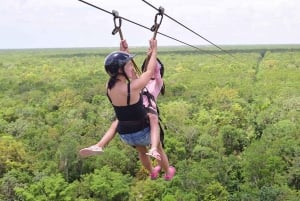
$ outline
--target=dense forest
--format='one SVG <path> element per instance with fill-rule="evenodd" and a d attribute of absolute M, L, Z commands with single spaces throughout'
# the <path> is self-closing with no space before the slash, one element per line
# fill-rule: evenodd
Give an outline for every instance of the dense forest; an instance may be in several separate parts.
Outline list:
<path fill-rule="evenodd" d="M 165 76 L 166 94 L 159 97 L 158 103 L 165 134 L 165 148 L 171 164 L 177 168 L 177 173 L 172 181 L 166 181 L 161 177 L 153 182 L 142 167 L 134 149 L 121 142 L 117 135 L 108 145 L 101 156 L 94 156 L 84 159 L 79 157 L 78 152 L 81 148 L 95 144 L 103 135 L 113 119 L 113 110 L 106 96 L 105 85 L 108 77 L 103 68 L 104 57 L 116 48 L 0 50 L 0 201 L 162 201 L 298 201 L 300 196 L 300 46 L 250 47 L 236 47 L 227 47 L 228 53 L 208 49 L 202 52 L 183 48 L 161 48 L 158 55 L 165 67 Z M 147 48 L 135 48 L 130 51 L 137 54 L 136 63 L 141 66 Z"/>

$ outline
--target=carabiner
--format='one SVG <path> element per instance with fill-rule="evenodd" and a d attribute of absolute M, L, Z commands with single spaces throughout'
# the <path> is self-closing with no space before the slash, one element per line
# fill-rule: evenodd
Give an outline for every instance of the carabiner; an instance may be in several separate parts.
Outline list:
<path fill-rule="evenodd" d="M 123 35 L 121 30 L 122 20 L 119 16 L 119 15 L 118 11 L 113 10 L 112 13 L 114 17 L 113 19 L 114 21 L 114 25 L 115 27 L 112 32 L 112 35 L 114 35 L 119 32 L 120 38 L 122 41 L 123 39 Z M 117 20 L 118 18 L 118 22 L 117 24 Z"/>
<path fill-rule="evenodd" d="M 164 8 L 160 6 L 159 8 L 159 12 L 155 15 L 154 24 L 151 28 L 150 30 L 154 32 L 153 40 L 154 38 L 155 40 L 157 33 L 157 32 L 162 22 L 164 12 Z M 158 22 L 158 16 L 160 16 L 159 24 Z"/>

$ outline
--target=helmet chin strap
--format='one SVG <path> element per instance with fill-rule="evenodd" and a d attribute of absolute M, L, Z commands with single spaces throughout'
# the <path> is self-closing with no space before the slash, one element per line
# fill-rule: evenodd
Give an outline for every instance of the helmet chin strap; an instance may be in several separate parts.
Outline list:
<path fill-rule="evenodd" d="M 121 66 L 121 71 L 123 72 L 119 73 L 124 76 L 129 84 L 130 82 L 130 80 L 125 71 L 125 69 L 126 63 L 122 68 Z"/>
<path fill-rule="evenodd" d="M 134 69 L 138 76 L 142 74 L 140 70 L 137 66 L 133 59 L 130 61 L 132 61 L 134 68 Z"/>

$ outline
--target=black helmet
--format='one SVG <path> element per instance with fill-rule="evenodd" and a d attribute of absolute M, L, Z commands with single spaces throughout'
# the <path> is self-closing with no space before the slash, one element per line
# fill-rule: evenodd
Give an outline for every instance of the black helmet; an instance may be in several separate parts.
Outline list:
<path fill-rule="evenodd" d="M 119 51 L 118 51 L 110 53 L 105 59 L 104 65 L 105 63 L 105 69 L 107 73 L 111 76 L 116 76 L 118 73 L 120 68 L 124 68 L 125 64 L 129 61 L 135 56 L 133 55 L 129 54 L 125 52 Z"/>

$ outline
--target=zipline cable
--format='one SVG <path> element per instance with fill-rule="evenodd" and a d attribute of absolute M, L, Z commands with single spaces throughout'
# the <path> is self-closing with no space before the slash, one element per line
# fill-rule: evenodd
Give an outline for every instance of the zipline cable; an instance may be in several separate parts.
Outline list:
<path fill-rule="evenodd" d="M 175 38 L 163 33 L 157 31 L 157 33 L 168 38 L 176 41 L 186 45 L 190 47 L 194 48 L 200 51 L 214 56 L 220 59 L 225 60 L 225 59 L 208 51 L 209 50 L 204 50 L 197 47 L 193 45 L 191 45 L 187 43 Z M 114 13 L 112 12 L 110 12 L 104 9 L 90 3 L 83 0 L 77 0 L 79 1 L 93 7 L 102 11 L 109 14 L 114 15 Z M 143 25 L 126 18 L 121 16 L 118 16 L 119 18 L 136 25 L 148 30 L 152 31 L 151 29 Z"/>
<path fill-rule="evenodd" d="M 191 32 L 195 34 L 199 37 L 206 41 L 220 50 L 228 54 L 234 58 L 235 58 L 231 53 L 225 50 L 219 46 L 207 39 L 191 29 L 186 26 L 180 22 L 170 16 L 165 13 L 164 14 L 164 15 L 175 22 Z M 145 0 L 141 0 L 145 3 L 156 10 L 160 10 L 154 6 L 150 3 Z"/>

